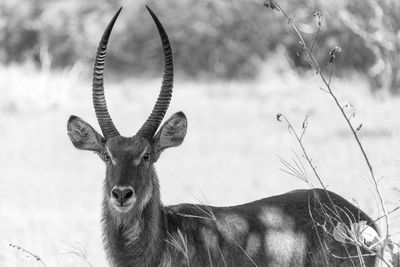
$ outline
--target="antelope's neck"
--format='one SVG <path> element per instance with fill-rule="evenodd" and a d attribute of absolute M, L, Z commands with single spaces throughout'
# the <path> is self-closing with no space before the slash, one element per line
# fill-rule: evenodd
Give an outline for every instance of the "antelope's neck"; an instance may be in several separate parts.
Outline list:
<path fill-rule="evenodd" d="M 162 247 L 164 242 L 159 241 L 165 239 L 162 235 L 163 231 L 163 207 L 161 203 L 158 190 L 156 189 L 149 202 L 140 214 L 134 211 L 124 214 L 117 214 L 113 208 L 109 206 L 108 201 L 104 199 L 103 208 L 103 241 L 107 254 L 109 260 L 112 266 L 156 266 L 160 262 L 162 255 Z"/>

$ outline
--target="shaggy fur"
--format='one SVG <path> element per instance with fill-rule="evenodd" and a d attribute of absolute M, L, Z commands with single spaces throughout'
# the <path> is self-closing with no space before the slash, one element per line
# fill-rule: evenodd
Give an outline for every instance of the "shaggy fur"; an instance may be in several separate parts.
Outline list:
<path fill-rule="evenodd" d="M 110 264 L 117 267 L 150 266 L 360 266 L 356 247 L 339 243 L 332 238 L 333 229 L 340 220 L 348 225 L 353 222 L 365 221 L 376 230 L 372 220 L 356 207 L 335 193 L 318 189 L 312 190 L 299 190 L 232 207 L 214 207 L 191 204 L 183 204 L 172 206 L 163 206 L 160 200 L 159 184 L 154 165 L 163 150 L 181 144 L 185 136 L 187 124 L 183 113 L 177 113 L 165 122 L 150 144 L 146 139 L 136 136 L 129 138 L 119 136 L 105 140 L 84 121 L 76 117 L 70 119 L 68 126 L 70 139 L 77 148 L 93 150 L 105 161 L 107 170 L 104 185 L 103 216 L 103 230 L 104 244 Z M 133 188 L 134 194 L 131 198 L 133 203 L 125 212 L 118 212 L 112 190 L 116 186 Z M 374 266 L 376 258 L 364 255 L 365 266 Z M 335 214 L 335 209 L 339 212 L 340 217 Z M 362 251 L 363 255 L 369 253 Z"/>
<path fill-rule="evenodd" d="M 322 215 L 320 201 L 329 206 L 325 192 L 320 190 L 303 190 L 272 197 L 233 207 L 210 207 L 187 204 L 164 207 L 160 201 L 157 186 L 151 200 L 141 213 L 137 214 L 131 213 L 122 219 L 116 214 L 112 214 L 108 206 L 104 204 L 104 217 L 103 221 L 105 246 L 112 266 L 300 266 L 360 266 L 358 259 L 344 260 L 333 256 L 347 257 L 345 255 L 358 256 L 355 248 L 350 246 L 346 247 L 329 237 L 320 225 L 325 225 L 328 231 L 332 232 L 332 226 L 326 216 Z M 335 204 L 346 209 L 357 219 L 366 220 L 374 227 L 372 222 L 365 214 L 341 197 L 333 193 L 329 192 Z M 375 266 L 375 257 L 364 257 L 367 266 Z M 128 238 L 130 231 L 140 231 L 134 235 L 139 237 L 133 240 Z M 137 222 L 145 226 L 136 228 Z"/>

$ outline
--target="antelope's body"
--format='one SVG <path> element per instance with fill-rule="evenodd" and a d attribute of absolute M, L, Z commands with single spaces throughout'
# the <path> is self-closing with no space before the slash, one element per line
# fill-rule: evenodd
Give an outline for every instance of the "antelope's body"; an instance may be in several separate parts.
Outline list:
<path fill-rule="evenodd" d="M 103 221 L 104 245 L 111 265 L 119 267 L 142 266 L 331 266 L 360 266 L 359 252 L 365 255 L 360 259 L 368 266 L 374 266 L 375 258 L 351 245 L 346 246 L 334 240 L 331 234 L 336 223 L 341 222 L 341 217 L 349 218 L 343 222 L 348 225 L 353 221 L 365 221 L 376 229 L 371 219 L 356 207 L 341 197 L 331 192 L 320 190 L 299 190 L 233 207 L 214 207 L 191 204 L 183 204 L 172 206 L 163 206 L 160 199 L 159 182 L 153 165 L 165 149 L 181 145 L 186 134 L 187 122 L 185 115 L 181 112 L 175 113 L 158 129 L 168 107 L 172 94 L 173 72 L 173 60 L 171 47 L 163 26 L 153 12 L 148 9 L 156 25 L 161 38 L 164 55 L 164 74 L 160 94 L 151 114 L 137 134 L 131 137 L 122 137 L 114 125 L 107 109 L 104 93 L 103 80 L 105 56 L 109 37 L 120 10 L 116 14 L 107 27 L 100 42 L 96 57 L 93 81 L 93 102 L 97 118 L 103 135 L 99 134 L 86 122 L 73 115 L 68 121 L 68 134 L 74 146 L 79 149 L 95 151 L 106 164 L 106 176 L 104 184 Z"/>
<path fill-rule="evenodd" d="M 321 216 L 320 202 L 329 203 L 324 190 L 299 190 L 237 206 L 229 207 L 213 207 L 190 204 L 183 204 L 163 207 L 159 198 L 158 188 L 156 189 L 149 204 L 143 211 L 141 216 L 127 216 L 125 222 L 121 221 L 117 222 L 108 208 L 104 207 L 105 239 L 106 249 L 115 266 L 277 266 L 352 266 L 351 261 L 336 258 L 329 255 L 344 256 L 348 255 L 343 246 L 332 238 L 326 239 L 326 234 L 318 224 L 323 225 L 326 220 L 325 216 Z M 371 222 L 369 218 L 350 203 L 336 194 L 329 192 L 335 204 L 339 206 L 349 208 L 351 213 L 357 214 L 357 218 Z M 366 257 L 366 266 L 374 266 L 375 257 Z M 357 255 L 355 248 L 348 247 L 348 253 L 353 256 Z M 358 260 L 354 257 L 353 262 L 355 266 L 359 266 Z M 318 234 L 321 239 L 323 243 L 318 239 Z"/>

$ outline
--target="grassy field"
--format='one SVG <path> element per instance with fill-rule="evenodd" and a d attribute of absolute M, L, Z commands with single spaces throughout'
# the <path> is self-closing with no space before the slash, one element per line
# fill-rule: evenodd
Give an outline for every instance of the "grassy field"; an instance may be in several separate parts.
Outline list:
<path fill-rule="evenodd" d="M 267 69 L 262 78 L 252 82 L 192 82 L 178 79 L 175 84 L 174 97 L 167 116 L 181 109 L 187 115 L 189 123 L 186 139 L 182 146 L 165 152 L 157 164 L 164 204 L 201 201 L 214 205 L 233 205 L 301 188 L 307 188 L 307 184 L 282 172 L 278 156 L 290 160 L 299 146 L 284 124 L 276 121 L 276 113 L 284 113 L 300 131 L 304 117 L 308 114 L 309 124 L 304 141 L 328 188 L 353 201 L 373 217 L 377 217 L 377 202 L 368 175 L 368 171 L 354 140 L 329 96 L 320 89 L 321 82 L 311 74 L 300 77 L 291 72 L 281 73 Z M 101 242 L 100 218 L 104 167 L 100 159 L 92 153 L 76 150 L 69 141 L 66 132 L 66 123 L 70 114 L 78 115 L 98 128 L 91 102 L 90 79 L 79 78 L 77 69 L 59 73 L 40 72 L 20 67 L 0 67 L 0 145 L 0 194 L 2 198 L 0 206 L 0 266 L 43 266 L 17 249 L 9 247 L 10 242 L 38 254 L 48 266 L 85 266 L 83 259 L 74 255 L 83 250 L 93 266 L 107 266 Z M 372 96 L 361 79 L 355 77 L 348 80 L 334 80 L 333 85 L 344 105 L 349 101 L 354 105 L 348 112 L 357 114 L 352 120 L 355 125 L 362 124 L 360 135 L 378 177 L 383 177 L 380 182 L 389 209 L 400 204 L 399 182 L 400 168 L 400 98 L 382 95 Z M 107 99 L 114 122 L 123 135 L 133 135 L 147 118 L 159 89 L 159 79 L 129 79 L 119 82 L 107 78 Z M 392 216 L 392 234 L 400 232 L 400 218 L 398 213 Z"/>

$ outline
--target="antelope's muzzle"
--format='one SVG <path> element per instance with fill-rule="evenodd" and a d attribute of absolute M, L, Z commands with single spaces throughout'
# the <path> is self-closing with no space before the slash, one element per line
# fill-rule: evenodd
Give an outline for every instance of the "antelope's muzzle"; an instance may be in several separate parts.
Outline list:
<path fill-rule="evenodd" d="M 126 212 L 132 207 L 136 200 L 135 192 L 131 186 L 120 186 L 116 185 L 111 191 L 111 196 L 110 200 L 113 206 L 120 212 Z"/>

